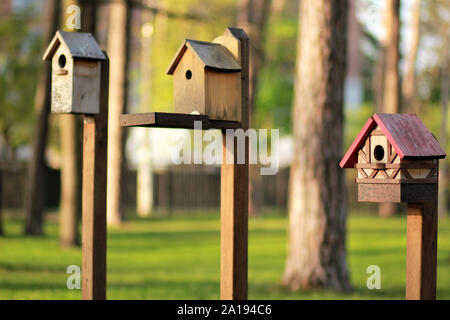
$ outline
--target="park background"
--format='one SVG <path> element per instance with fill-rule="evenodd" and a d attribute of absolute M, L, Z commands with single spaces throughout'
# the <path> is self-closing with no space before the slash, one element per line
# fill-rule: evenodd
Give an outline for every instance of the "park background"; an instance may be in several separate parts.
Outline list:
<path fill-rule="evenodd" d="M 338 232 L 331 226 L 325 231 L 344 242 L 344 279 L 314 279 L 314 273 L 298 272 L 298 280 L 285 275 L 289 245 L 289 183 L 303 183 L 290 181 L 295 150 L 310 152 L 307 145 L 295 147 L 295 126 L 301 123 L 294 108 L 309 108 L 295 99 L 296 85 L 302 81 L 295 73 L 301 57 L 299 52 L 301 20 L 300 0 L 149 0 L 89 1 L 61 0 L 1 0 L 0 8 L 0 299 L 79 299 L 82 292 L 66 288 L 68 265 L 81 265 L 80 227 L 82 118 L 74 116 L 54 116 L 49 114 L 49 65 L 42 61 L 42 54 L 57 29 L 66 29 L 70 15 L 66 9 L 77 4 L 81 9 L 81 31 L 92 32 L 111 59 L 110 119 L 122 113 L 173 111 L 173 80 L 165 71 L 184 38 L 211 41 L 229 25 L 245 28 L 251 39 L 251 128 L 280 129 L 280 170 L 275 176 L 260 176 L 258 166 L 251 166 L 249 222 L 249 299 L 400 299 L 404 297 L 406 247 L 406 211 L 404 206 L 357 203 L 353 169 L 345 173 L 345 193 L 337 187 L 336 194 L 343 194 L 341 216 L 346 225 L 345 232 Z M 217 299 L 219 295 L 219 232 L 220 166 L 172 165 L 170 159 L 172 147 L 182 139 L 191 139 L 191 132 L 186 130 L 142 129 L 123 130 L 110 127 L 109 174 L 114 175 L 108 191 L 108 249 L 107 298 L 112 299 Z M 344 92 L 344 100 L 336 105 L 344 114 L 342 145 L 341 156 L 373 112 L 416 112 L 447 151 L 448 86 L 450 2 L 443 0 L 362 0 L 336 1 L 318 0 L 340 6 L 347 18 L 345 32 L 346 64 L 345 81 L 332 89 Z M 441 160 L 440 180 L 437 299 L 450 299 L 450 222 L 448 218 L 447 160 Z M 366 285 L 370 264 L 381 267 L 381 290 L 369 290 Z M 332 261 L 320 265 L 329 271 L 342 261 Z M 338 26 L 328 25 L 322 31 L 338 32 Z M 313 75 L 318 68 L 311 60 L 309 72 Z M 304 225 L 298 225 L 296 232 L 306 232 Z M 327 250 L 327 244 L 321 243 L 320 250 Z M 306 248 L 318 242 L 300 244 Z M 313 2 L 304 0 L 304 9 Z M 318 218 L 305 212 L 307 219 Z"/>

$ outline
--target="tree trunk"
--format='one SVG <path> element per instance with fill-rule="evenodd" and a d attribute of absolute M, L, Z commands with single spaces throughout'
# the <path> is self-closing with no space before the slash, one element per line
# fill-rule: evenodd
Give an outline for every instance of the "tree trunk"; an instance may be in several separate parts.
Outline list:
<path fill-rule="evenodd" d="M 1 237 L 4 233 L 3 228 L 3 220 L 2 213 L 3 215 L 2 209 L 3 211 L 2 204 L 3 206 L 2 199 L 3 192 L 2 187 L 3 187 L 2 182 L 3 184 L 2 175 L 2 171 L 0 167 L 0 235 Z"/>
<path fill-rule="evenodd" d="M 386 5 L 386 17 L 385 21 L 386 39 L 385 64 L 384 77 L 383 83 L 384 87 L 383 92 L 383 112 L 390 113 L 399 113 L 399 73 L 398 69 L 399 55 L 399 38 L 400 22 L 399 18 L 400 0 L 387 0 Z M 381 203 L 379 206 L 379 215 L 382 217 L 388 217 L 396 215 L 398 211 L 398 205 L 394 203 Z"/>
<path fill-rule="evenodd" d="M 448 136 L 447 131 L 447 124 L 449 97 L 449 63 L 450 65 L 449 44 L 450 41 L 447 30 L 444 30 L 444 36 L 445 38 L 443 46 L 443 50 L 441 76 L 441 119 L 440 142 L 445 150 L 447 147 Z M 448 211 L 447 203 L 448 171 L 447 159 L 442 159 L 440 162 L 439 187 L 438 206 L 438 213 L 440 217 L 447 217 L 447 209 Z"/>
<path fill-rule="evenodd" d="M 409 38 L 410 42 L 410 46 L 406 56 L 406 69 L 405 74 L 403 78 L 402 89 L 402 107 L 403 111 L 416 112 L 418 111 L 417 104 L 415 97 L 416 86 L 415 83 L 415 66 L 419 42 L 420 28 L 420 16 L 421 0 L 415 0 L 415 1 L 412 7 L 410 28 L 411 34 Z"/>
<path fill-rule="evenodd" d="M 81 216 L 81 199 L 82 177 L 82 133 L 81 129 L 82 123 L 81 119 L 77 115 L 68 114 L 60 116 L 61 148 L 62 157 L 61 168 L 61 201 L 60 224 L 59 236 L 60 240 L 60 245 L 64 247 L 73 247 L 80 245 L 80 236 L 78 230 L 78 226 Z M 79 5 L 82 13 L 81 18 L 81 32 L 89 32 L 95 35 L 96 27 L 96 1 L 88 1 L 64 0 L 64 9 L 73 4 Z M 65 26 L 66 17 L 63 21 L 63 28 Z M 64 17 L 68 13 L 64 10 Z"/>
<path fill-rule="evenodd" d="M 45 204 L 45 190 L 43 186 L 45 183 L 45 151 L 47 142 L 48 130 L 48 119 L 50 111 L 51 79 L 51 66 L 50 62 L 44 62 L 43 66 L 40 73 L 40 78 L 36 89 L 35 104 L 36 124 L 34 128 L 32 147 L 32 156 L 29 164 L 27 176 L 27 187 L 25 199 L 25 235 L 43 235 L 43 216 Z M 43 42 L 44 48 L 49 44 L 58 27 L 61 8 L 59 0 L 47 0 L 47 18 L 46 33 Z"/>
<path fill-rule="evenodd" d="M 119 116 L 124 113 L 126 108 L 127 96 L 127 56 L 129 21 L 129 2 L 123 0 L 114 2 L 110 4 L 110 18 L 108 42 L 108 53 L 110 56 L 110 75 L 108 129 L 108 163 L 107 196 L 107 220 L 109 225 L 120 225 L 122 221 L 123 216 L 121 204 L 121 193 L 124 145 L 124 137 L 123 130 L 119 124 Z"/>
<path fill-rule="evenodd" d="M 266 33 L 265 28 L 268 18 L 271 6 L 271 0 L 239 0 L 238 5 L 238 26 L 246 31 L 250 40 L 250 53 L 249 80 L 250 102 L 249 100 L 250 110 L 250 119 L 253 119 L 257 89 L 259 73 L 261 67 L 264 61 L 264 41 Z M 248 211 L 250 216 L 253 216 L 258 209 L 263 204 L 256 201 L 259 197 L 255 194 L 257 185 L 261 183 L 261 178 L 258 166 L 250 166 L 249 177 L 249 207 Z"/>
<path fill-rule="evenodd" d="M 140 150 L 141 156 L 139 160 L 137 171 L 137 188 L 136 207 L 138 215 L 143 217 L 151 215 L 153 210 L 153 170 L 151 162 L 151 148 L 150 141 L 151 131 L 147 128 L 133 128 L 134 132 L 138 138 L 138 143 Z M 153 30 L 153 13 L 148 11 L 141 12 L 143 22 L 141 40 L 140 67 L 141 71 L 141 85 L 142 89 L 141 93 L 142 103 L 140 108 L 140 112 L 147 112 L 152 111 L 152 73 L 153 75 L 152 62 Z"/>
<path fill-rule="evenodd" d="M 386 60 L 384 76 L 385 76 L 384 84 L 383 107 L 384 112 L 391 113 L 399 113 L 399 74 L 398 70 L 399 54 L 399 30 L 400 26 L 399 15 L 400 0 L 387 0 L 386 5 L 387 5 L 386 31 L 387 42 L 386 51 Z"/>
<path fill-rule="evenodd" d="M 341 291 L 347 291 L 351 289 L 346 259 L 346 196 L 343 170 L 337 167 L 342 155 L 343 133 L 343 95 L 346 70 L 346 33 L 348 1 L 328 0 L 319 0 L 315 1 L 303 0 L 300 6 L 299 16 L 300 26 L 297 47 L 297 66 L 293 115 L 294 157 L 291 167 L 288 204 L 289 216 L 289 237 L 287 261 L 282 283 L 294 291 L 300 288 L 326 287 Z"/>

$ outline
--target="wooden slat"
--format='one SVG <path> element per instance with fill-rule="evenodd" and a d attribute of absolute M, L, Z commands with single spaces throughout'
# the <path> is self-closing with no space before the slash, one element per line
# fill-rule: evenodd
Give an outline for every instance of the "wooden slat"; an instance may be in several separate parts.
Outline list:
<path fill-rule="evenodd" d="M 385 163 L 387 164 L 381 163 L 359 163 L 355 164 L 355 168 L 374 169 L 395 169 L 399 168 L 408 169 L 430 169 L 437 168 L 437 164 L 436 163 L 426 162 L 412 162 L 408 163 Z"/>
<path fill-rule="evenodd" d="M 364 169 L 358 169 L 358 172 L 362 174 L 364 177 L 365 178 L 369 178 L 369 177 L 365 171 Z"/>
<path fill-rule="evenodd" d="M 402 170 L 401 168 L 401 172 L 405 175 L 407 179 L 413 179 L 408 170 L 403 168 Z"/>
<path fill-rule="evenodd" d="M 396 169 L 391 173 L 390 178 L 391 179 L 395 179 L 395 178 L 400 171 L 399 167 L 398 169 Z"/>
<path fill-rule="evenodd" d="M 420 203 L 408 203 L 407 230 L 407 250 L 406 273 L 406 300 L 432 300 L 436 299 L 436 284 L 437 262 L 437 232 L 438 228 L 437 207 L 437 196 L 435 201 Z"/>
<path fill-rule="evenodd" d="M 439 179 L 435 178 L 411 179 L 382 179 L 362 178 L 356 178 L 355 181 L 357 183 L 381 184 L 390 184 L 395 183 L 410 184 L 437 183 Z"/>
<path fill-rule="evenodd" d="M 387 174 L 385 170 L 379 170 L 382 175 L 383 175 L 385 179 L 389 179 L 390 178 L 388 174 Z"/>
<path fill-rule="evenodd" d="M 194 129 L 194 121 L 202 121 L 202 129 L 233 129 L 240 128 L 241 124 L 235 121 L 215 120 L 211 120 L 208 116 L 204 115 L 183 114 L 177 113 L 173 113 L 151 112 L 152 113 L 128 114 L 123 114 L 120 118 L 120 126 L 125 127 L 148 127 L 173 128 Z"/>
<path fill-rule="evenodd" d="M 221 265 L 220 296 L 222 300 L 240 300 L 247 299 L 248 275 L 247 277 L 248 255 L 248 186 L 249 178 L 248 153 L 249 143 L 246 137 L 246 148 L 245 164 L 236 164 L 237 155 L 235 149 L 229 150 L 226 145 L 225 132 L 223 138 L 223 163 L 221 167 Z M 214 40 L 228 48 L 239 62 L 242 68 L 241 77 L 242 88 L 241 99 L 241 121 L 243 130 L 247 130 L 249 126 L 249 40 L 244 31 L 240 29 L 228 28 L 222 36 Z M 234 158 L 234 164 L 226 164 L 226 158 L 227 154 Z"/>
<path fill-rule="evenodd" d="M 106 241 L 107 237 L 106 224 L 106 192 L 107 170 L 107 146 L 108 100 L 109 76 L 109 60 L 102 61 L 101 73 L 100 111 L 98 115 L 86 115 L 84 119 L 83 169 L 82 214 L 82 298 L 86 300 L 101 300 L 106 299 Z"/>

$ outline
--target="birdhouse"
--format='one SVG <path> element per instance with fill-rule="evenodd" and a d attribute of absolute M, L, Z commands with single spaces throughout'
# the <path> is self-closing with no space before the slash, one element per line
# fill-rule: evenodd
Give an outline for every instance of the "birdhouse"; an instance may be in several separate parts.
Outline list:
<path fill-rule="evenodd" d="M 340 163 L 341 168 L 350 168 L 355 167 L 357 170 L 358 200 L 372 202 L 418 202 L 431 200 L 437 196 L 438 176 L 438 159 L 445 158 L 446 154 L 436 139 L 428 130 L 419 118 L 414 114 L 385 114 L 377 113 L 368 120 Z"/>
<path fill-rule="evenodd" d="M 52 75 L 51 104 L 51 111 L 55 113 L 68 113 L 99 114 L 100 92 L 101 60 L 105 60 L 106 58 L 93 36 L 89 33 L 67 32 L 57 31 L 45 53 L 43 59 L 51 62 Z"/>
<path fill-rule="evenodd" d="M 241 66 L 229 50 L 223 45 L 216 43 L 189 40 L 185 40 L 176 54 L 167 72 L 168 75 L 173 75 L 174 89 L 174 108 L 176 113 L 208 115 L 210 119 L 219 120 L 241 121 Z"/>

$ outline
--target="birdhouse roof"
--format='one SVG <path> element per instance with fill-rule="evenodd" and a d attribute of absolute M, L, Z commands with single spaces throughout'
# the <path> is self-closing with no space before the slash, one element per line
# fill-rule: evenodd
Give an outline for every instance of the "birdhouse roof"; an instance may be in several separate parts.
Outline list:
<path fill-rule="evenodd" d="M 167 74 L 172 75 L 182 58 L 187 49 L 189 48 L 199 60 L 202 64 L 205 67 L 218 70 L 222 70 L 231 72 L 236 71 L 241 71 L 241 67 L 227 48 L 217 43 L 206 42 L 186 39 L 177 52 L 167 71 Z"/>
<path fill-rule="evenodd" d="M 43 60 L 50 60 L 53 56 L 59 46 L 63 44 L 67 47 L 73 59 L 74 58 L 80 58 L 98 60 L 105 60 L 106 58 L 103 52 L 98 45 L 91 33 L 69 32 L 57 31 L 49 46 L 43 56 Z"/>
<path fill-rule="evenodd" d="M 349 168 L 354 167 L 358 159 L 358 152 L 373 129 L 378 125 L 389 141 L 398 155 L 401 159 L 408 158 L 445 158 L 446 154 L 439 144 L 436 138 L 428 130 L 420 119 L 414 114 L 393 114 L 377 113 L 370 117 L 339 164 L 341 168 Z"/>

